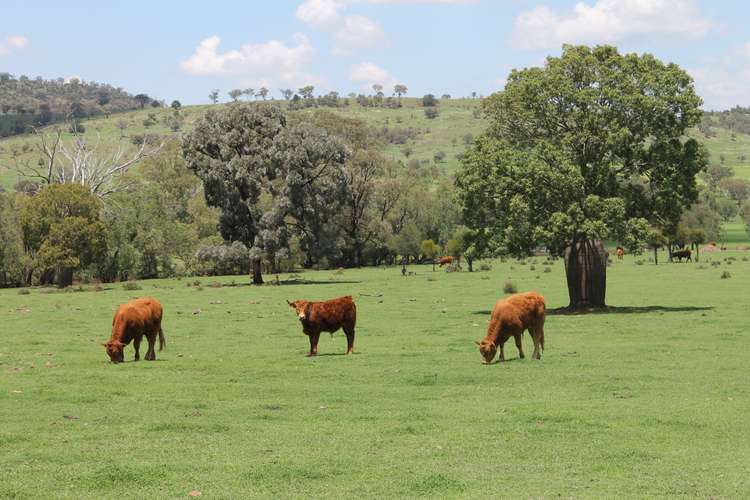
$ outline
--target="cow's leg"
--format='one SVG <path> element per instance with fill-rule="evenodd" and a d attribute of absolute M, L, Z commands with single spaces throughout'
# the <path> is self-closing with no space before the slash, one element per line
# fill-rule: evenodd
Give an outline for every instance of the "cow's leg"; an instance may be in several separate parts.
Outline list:
<path fill-rule="evenodd" d="M 150 332 L 145 336 L 147 336 L 148 346 L 148 352 L 147 350 L 146 360 L 152 360 L 150 361 L 156 360 L 155 352 L 156 332 Z"/>
<path fill-rule="evenodd" d="M 500 341 L 498 345 L 499 349 L 499 362 L 501 362 L 505 361 L 504 352 L 504 344 L 507 339 L 505 339 Z"/>
<path fill-rule="evenodd" d="M 347 340 L 347 350 L 346 354 L 349 355 L 353 353 L 353 348 L 355 335 L 355 331 L 354 326 L 348 325 L 344 325 L 343 327 Z"/>
<path fill-rule="evenodd" d="M 522 359 L 526 358 L 525 357 L 522 346 L 522 331 L 520 334 L 514 335 L 514 337 L 515 343 L 519 353 L 519 357 Z"/>
<path fill-rule="evenodd" d="M 138 335 L 135 335 L 133 341 L 133 345 L 135 353 L 134 361 L 139 361 L 140 359 L 139 350 L 142 337 Z"/>
<path fill-rule="evenodd" d="M 534 350 L 532 355 L 532 359 L 540 359 L 540 342 L 542 327 L 538 325 L 536 327 L 528 329 L 533 340 L 534 346 Z"/>
<path fill-rule="evenodd" d="M 308 357 L 312 357 L 317 355 L 317 353 L 318 349 L 317 349 L 320 332 L 316 332 L 318 333 L 312 333 L 307 336 L 309 336 L 310 346 L 310 351 L 308 355 Z"/>

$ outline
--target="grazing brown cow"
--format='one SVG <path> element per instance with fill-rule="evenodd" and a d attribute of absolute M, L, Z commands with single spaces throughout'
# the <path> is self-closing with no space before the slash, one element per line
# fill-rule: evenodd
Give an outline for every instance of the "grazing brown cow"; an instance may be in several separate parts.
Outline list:
<path fill-rule="evenodd" d="M 448 265 L 453 264 L 454 260 L 454 257 L 450 256 L 444 256 L 439 258 L 437 262 L 439 265 L 439 267 L 443 267 L 444 265 Z"/>
<path fill-rule="evenodd" d="M 618 260 L 623 260 L 624 254 L 624 250 L 622 247 L 618 246 L 615 251 Z"/>
<path fill-rule="evenodd" d="M 310 352 L 307 356 L 316 356 L 319 337 L 321 332 L 327 332 L 334 333 L 342 327 L 347 339 L 347 355 L 352 354 L 355 336 L 356 314 L 356 306 L 351 296 L 347 296 L 323 302 L 310 302 L 303 300 L 292 302 L 287 301 L 290 307 L 294 308 L 303 327 L 303 333 L 309 337 L 310 345 Z"/>
<path fill-rule="evenodd" d="M 525 358 L 522 348 L 522 335 L 527 328 L 534 342 L 533 358 L 540 359 L 540 349 L 544 350 L 544 340 L 545 302 L 544 297 L 535 292 L 527 292 L 512 295 L 495 303 L 486 337 L 481 341 L 476 342 L 486 364 L 490 363 L 496 354 L 498 346 L 500 351 L 499 360 L 505 361 L 503 345 L 510 337 L 514 337 L 520 358 Z"/>
<path fill-rule="evenodd" d="M 156 299 L 148 297 L 133 300 L 125 304 L 120 305 L 113 319 L 111 340 L 103 344 L 112 362 L 119 363 L 124 362 L 124 348 L 132 339 L 135 352 L 135 361 L 140 361 L 139 349 L 142 338 L 146 336 L 148 343 L 148 348 L 145 360 L 156 360 L 154 347 L 158 333 L 160 348 L 160 352 L 165 346 L 165 340 L 161 325 L 163 313 L 163 307 Z"/>
<path fill-rule="evenodd" d="M 685 258 L 687 263 L 687 261 L 692 262 L 692 256 L 691 258 L 692 252 L 688 249 L 683 249 L 685 250 L 680 250 L 672 252 L 672 256 L 673 258 L 677 258 L 679 262 L 682 262 L 682 259 Z"/>

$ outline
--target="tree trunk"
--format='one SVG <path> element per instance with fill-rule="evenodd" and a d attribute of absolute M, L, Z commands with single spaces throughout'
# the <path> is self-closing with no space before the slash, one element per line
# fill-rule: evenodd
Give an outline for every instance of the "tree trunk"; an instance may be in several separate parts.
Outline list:
<path fill-rule="evenodd" d="M 468 257 L 466 257 L 466 260 L 469 272 L 473 272 L 473 259 Z"/>
<path fill-rule="evenodd" d="M 600 240 L 585 240 L 574 242 L 566 249 L 565 258 L 565 266 L 570 303 L 568 309 L 575 310 L 605 307 L 607 254 L 603 244 Z"/>
<path fill-rule="evenodd" d="M 262 285 L 263 283 L 261 263 L 261 259 L 253 259 L 253 285 Z"/>
<path fill-rule="evenodd" d="M 658 248 L 656 247 L 654 247 L 654 255 L 655 265 L 658 265 Z"/>
<path fill-rule="evenodd" d="M 72 285 L 73 281 L 73 268 L 59 268 L 57 271 L 57 284 L 59 288 L 65 288 Z"/>

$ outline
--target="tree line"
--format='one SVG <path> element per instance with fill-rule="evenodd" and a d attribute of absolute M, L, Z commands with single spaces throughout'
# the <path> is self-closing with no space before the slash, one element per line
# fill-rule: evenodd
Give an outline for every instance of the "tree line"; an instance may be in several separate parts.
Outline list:
<path fill-rule="evenodd" d="M 17 167 L 26 178 L 13 193 L 0 193 L 0 285 L 70 284 L 74 277 L 106 281 L 192 275 L 253 273 L 254 282 L 261 283 L 263 273 L 296 269 L 372 265 L 433 258 L 446 250 L 459 251 L 462 234 L 459 211 L 453 200 L 453 183 L 430 169 L 386 158 L 382 133 L 360 121 L 323 110 L 288 114 L 275 104 L 242 102 L 210 109 L 181 141 L 174 138 L 153 146 L 146 138 L 115 163 L 105 152 L 116 148 L 112 145 L 83 166 L 70 163 L 76 149 L 89 150 L 82 135 L 68 141 L 58 133 L 39 134 L 37 148 L 42 160 Z"/>
<path fill-rule="evenodd" d="M 3 71 L 0 75 L 0 137 L 26 133 L 33 127 L 39 127 L 71 118 L 78 119 L 116 112 L 133 110 L 152 105 L 160 106 L 161 103 L 144 94 L 133 95 L 120 88 L 96 82 L 88 82 L 75 78 L 67 80 L 61 78 L 49 80 L 38 77 L 32 79 L 24 75 L 18 77 Z"/>

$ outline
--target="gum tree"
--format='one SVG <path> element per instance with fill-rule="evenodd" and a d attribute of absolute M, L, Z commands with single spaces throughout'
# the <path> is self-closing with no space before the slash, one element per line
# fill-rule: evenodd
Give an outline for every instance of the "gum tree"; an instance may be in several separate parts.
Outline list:
<path fill-rule="evenodd" d="M 619 54 L 615 47 L 564 46 L 562 56 L 548 58 L 545 66 L 511 71 L 506 88 L 485 100 L 484 110 L 491 123 L 488 129 L 466 153 L 457 183 L 466 225 L 495 253 L 524 257 L 542 245 L 565 261 L 570 310 L 605 306 L 607 255 L 601 240 L 615 239 L 631 251 L 640 249 L 649 237 L 648 224 L 673 233 L 682 213 L 697 198 L 696 175 L 705 169 L 707 155 L 701 144 L 684 136 L 686 130 L 701 121 L 701 99 L 696 95 L 691 77 L 675 64 L 665 64 L 650 55 Z"/>
<path fill-rule="evenodd" d="M 202 179 L 207 203 L 221 210 L 220 230 L 225 240 L 242 242 L 249 249 L 252 262 L 254 284 L 263 284 L 261 265 L 264 258 L 272 264 L 278 259 L 288 256 L 291 235 L 299 235 L 309 253 L 318 250 L 312 246 L 331 240 L 323 232 L 332 207 L 340 203 L 342 170 L 349 151 L 338 139 L 307 123 L 288 125 L 286 117 L 277 105 L 237 103 L 218 110 L 210 110 L 198 120 L 194 129 L 183 141 L 183 153 L 188 167 Z"/>

